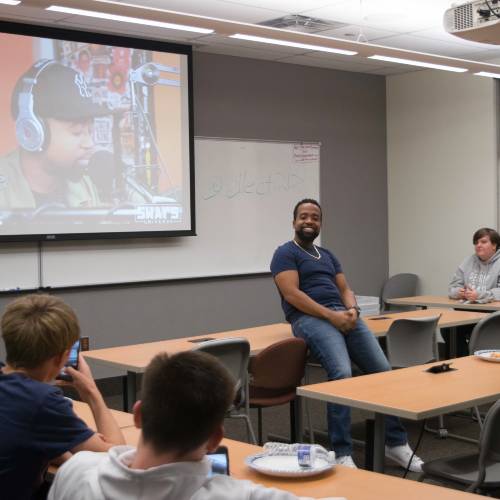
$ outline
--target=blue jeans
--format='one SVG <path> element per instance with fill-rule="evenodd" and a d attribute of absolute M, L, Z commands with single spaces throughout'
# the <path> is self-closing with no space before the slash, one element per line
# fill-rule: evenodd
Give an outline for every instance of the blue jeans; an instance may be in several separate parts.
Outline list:
<path fill-rule="evenodd" d="M 346 334 L 341 333 L 328 321 L 305 314 L 292 324 L 292 330 L 295 336 L 305 340 L 311 352 L 326 371 L 329 380 L 335 380 L 352 377 L 351 360 L 365 373 L 372 373 L 391 370 L 391 368 L 376 338 L 360 318 L 357 322 L 355 328 Z M 327 407 L 328 430 L 330 442 L 337 456 L 352 455 L 352 440 L 350 431 L 351 423 L 351 415 L 350 408 L 342 405 L 329 403 Z M 407 435 L 399 419 L 395 417 L 387 416 L 385 420 L 386 434 L 386 442 L 388 446 L 395 446 L 407 444 Z"/>

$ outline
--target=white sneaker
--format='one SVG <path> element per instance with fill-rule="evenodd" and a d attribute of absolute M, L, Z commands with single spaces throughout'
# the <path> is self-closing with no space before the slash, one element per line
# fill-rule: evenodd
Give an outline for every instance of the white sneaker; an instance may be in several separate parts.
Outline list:
<path fill-rule="evenodd" d="M 352 458 L 350 455 L 345 455 L 336 458 L 336 464 L 352 468 L 357 469 L 357 467 Z"/>
<path fill-rule="evenodd" d="M 408 443 L 403 445 L 392 447 L 385 446 L 385 456 L 395 462 L 402 467 L 406 469 L 413 453 L 413 452 Z M 423 462 L 417 455 L 413 455 L 410 465 L 408 469 L 413 472 L 422 472 L 422 468 Z"/>

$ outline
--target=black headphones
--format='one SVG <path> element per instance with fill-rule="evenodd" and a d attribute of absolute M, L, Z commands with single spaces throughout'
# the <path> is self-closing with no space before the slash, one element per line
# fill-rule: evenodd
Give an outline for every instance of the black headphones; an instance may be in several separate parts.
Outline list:
<path fill-rule="evenodd" d="M 16 131 L 16 136 L 20 147 L 29 152 L 41 152 L 46 144 L 48 137 L 48 132 L 42 119 L 37 116 L 34 111 L 34 105 L 33 90 L 42 72 L 48 67 L 58 63 L 48 59 L 41 59 L 34 64 L 22 78 L 20 85 L 20 89 L 17 98 L 17 116 L 15 125 Z"/>

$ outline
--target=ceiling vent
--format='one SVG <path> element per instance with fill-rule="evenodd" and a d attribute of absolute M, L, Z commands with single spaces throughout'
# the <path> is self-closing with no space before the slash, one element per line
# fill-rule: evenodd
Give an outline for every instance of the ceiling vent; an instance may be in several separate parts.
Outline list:
<path fill-rule="evenodd" d="M 259 23 L 257 24 L 264 26 L 282 29 L 299 32 L 310 33 L 318 33 L 323 31 L 341 28 L 347 25 L 343 23 L 293 14 Z"/>

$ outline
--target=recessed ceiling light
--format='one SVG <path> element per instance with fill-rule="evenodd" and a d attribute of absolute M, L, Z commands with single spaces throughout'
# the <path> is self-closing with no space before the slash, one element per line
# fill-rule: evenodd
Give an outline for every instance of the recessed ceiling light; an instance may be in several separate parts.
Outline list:
<path fill-rule="evenodd" d="M 474 73 L 474 75 L 479 76 L 494 78 L 500 78 L 500 73 L 495 73 L 482 71 L 480 72 Z"/>
<path fill-rule="evenodd" d="M 275 45 L 286 46 L 304 49 L 309 50 L 325 52 L 346 55 L 355 55 L 358 53 L 355 51 L 333 48 L 329 47 L 295 42 L 283 40 L 257 36 L 241 34 L 234 34 L 229 37 L 232 38 L 263 43 L 271 44 Z"/>
<path fill-rule="evenodd" d="M 425 62 L 414 60 L 402 58 L 393 57 L 377 55 L 369 56 L 367 58 L 383 61 L 396 63 L 415 66 L 423 67 L 425 68 L 436 69 L 455 72 L 465 72 L 469 71 L 465 68 L 456 67 L 433 63 Z"/>
<path fill-rule="evenodd" d="M 133 17 L 111 14 L 103 12 L 92 11 L 61 6 L 53 5 L 45 9 L 51 11 L 96 18 L 143 25 L 168 29 L 186 31 L 207 34 L 213 33 L 215 30 L 171 23 Z"/>

